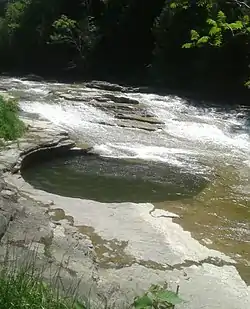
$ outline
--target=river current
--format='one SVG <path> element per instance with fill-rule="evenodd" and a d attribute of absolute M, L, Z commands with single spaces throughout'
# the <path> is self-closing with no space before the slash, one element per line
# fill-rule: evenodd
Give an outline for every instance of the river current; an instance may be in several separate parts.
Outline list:
<path fill-rule="evenodd" d="M 94 152 L 105 157 L 129 159 L 139 159 L 147 162 L 156 162 L 170 166 L 176 167 L 184 173 L 191 173 L 195 175 L 201 175 L 208 180 L 207 186 L 194 197 L 155 203 L 155 207 L 165 209 L 180 215 L 180 219 L 175 219 L 185 229 L 191 232 L 194 237 L 207 246 L 221 251 L 236 259 L 242 276 L 249 285 L 250 281 L 250 204 L 250 110 L 246 107 L 240 105 L 234 108 L 219 106 L 208 107 L 201 104 L 193 104 L 177 96 L 169 95 L 148 94 L 136 92 L 121 93 L 128 98 L 138 100 L 145 108 L 148 113 L 152 114 L 163 123 L 162 128 L 153 132 L 134 128 L 126 128 L 116 125 L 116 119 L 109 113 L 88 102 L 97 97 L 101 97 L 110 92 L 101 89 L 87 88 L 80 84 L 69 84 L 28 81 L 16 78 L 5 78 L 0 79 L 0 87 L 5 88 L 10 93 L 19 98 L 22 114 L 29 117 L 40 117 L 46 119 L 70 132 L 77 141 L 79 146 L 84 145 L 93 146 Z M 67 100 L 56 93 L 66 93 L 72 90 L 84 99 L 80 100 Z"/>

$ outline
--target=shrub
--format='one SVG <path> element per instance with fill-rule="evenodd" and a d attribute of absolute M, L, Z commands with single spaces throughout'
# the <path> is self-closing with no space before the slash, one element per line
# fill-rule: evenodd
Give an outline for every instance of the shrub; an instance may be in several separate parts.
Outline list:
<path fill-rule="evenodd" d="M 135 309 L 174 309 L 176 304 L 177 305 L 183 302 L 183 300 L 178 296 L 179 286 L 177 286 L 177 291 L 173 292 L 167 289 L 167 285 L 162 286 L 158 285 L 152 285 L 148 291 L 147 291 L 141 296 L 136 297 L 134 301 L 133 306 Z"/>
<path fill-rule="evenodd" d="M 16 100 L 12 99 L 7 99 L 2 96 L 0 96 L 0 138 L 2 138 L 5 140 L 14 140 L 18 138 L 19 137 L 21 137 L 25 130 L 25 126 L 23 122 L 19 119 L 18 112 L 18 104 Z"/>

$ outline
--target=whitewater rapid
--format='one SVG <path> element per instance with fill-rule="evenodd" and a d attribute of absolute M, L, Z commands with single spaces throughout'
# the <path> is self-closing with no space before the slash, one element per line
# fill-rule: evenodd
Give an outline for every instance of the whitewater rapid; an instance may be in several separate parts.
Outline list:
<path fill-rule="evenodd" d="M 250 168 L 250 134 L 249 119 L 249 112 L 244 107 L 232 110 L 226 110 L 215 108 L 199 107 L 192 105 L 180 97 L 174 96 L 161 96 L 156 94 L 134 93 L 125 93 L 121 95 L 140 101 L 148 111 L 164 123 L 163 129 L 153 132 L 147 132 L 142 130 L 115 126 L 115 119 L 111 114 L 89 104 L 89 101 L 108 92 L 103 90 L 87 88 L 80 85 L 75 85 L 56 83 L 34 82 L 13 78 L 3 78 L 0 82 L 1 86 L 5 87 L 14 94 L 19 96 L 21 109 L 26 113 L 35 114 L 52 122 L 56 125 L 62 127 L 75 134 L 78 140 L 93 146 L 96 152 L 104 156 L 135 158 L 165 162 L 196 172 L 200 172 L 212 168 L 214 164 L 239 164 L 243 164 Z M 50 94 L 59 90 L 65 93 L 69 90 L 73 90 L 83 97 L 83 101 L 68 101 Z M 114 124 L 114 126 L 109 126 L 104 124 Z"/>
<path fill-rule="evenodd" d="M 207 185 L 203 191 L 189 199 L 180 199 L 176 201 L 164 201 L 153 206 L 178 214 L 182 218 L 179 222 L 185 230 L 190 231 L 195 238 L 210 248 L 222 251 L 235 259 L 239 264 L 239 269 L 246 282 L 250 282 L 250 274 L 249 270 L 250 260 L 250 224 L 249 220 L 250 208 L 250 109 L 239 104 L 237 108 L 191 103 L 178 96 L 140 93 L 133 92 L 121 93 L 86 87 L 82 84 L 70 84 L 28 81 L 16 78 L 10 78 L 2 77 L 0 81 L 0 87 L 19 99 L 22 116 L 32 118 L 43 118 L 68 131 L 79 146 L 92 146 L 96 153 L 106 157 L 136 159 L 159 162 L 168 165 L 177 167 L 178 172 L 184 173 L 199 174 L 207 180 Z M 107 95 L 119 96 L 138 101 L 147 115 L 152 115 L 161 122 L 161 127 L 154 131 L 150 131 L 129 127 L 121 127 L 113 113 L 100 108 L 101 102 L 113 105 L 117 103 L 107 101 Z M 74 93 L 73 97 L 66 100 L 63 96 Z"/>

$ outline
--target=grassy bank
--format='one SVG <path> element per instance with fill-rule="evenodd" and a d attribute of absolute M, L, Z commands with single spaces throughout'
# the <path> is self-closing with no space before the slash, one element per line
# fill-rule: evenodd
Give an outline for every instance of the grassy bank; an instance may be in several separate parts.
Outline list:
<path fill-rule="evenodd" d="M 5 98 L 4 96 L 0 95 L 0 138 L 4 139 L 5 140 L 14 140 L 22 136 L 25 130 L 25 126 L 23 122 L 19 119 L 18 112 L 18 105 L 17 101 L 13 99 Z"/>
<path fill-rule="evenodd" d="M 41 262 L 37 248 L 26 251 L 26 250 L 17 253 L 16 249 L 11 248 L 8 244 L 2 257 L 1 255 L 0 268 L 0 308 L 3 309 L 83 309 L 87 309 L 87 306 L 79 302 L 76 295 L 77 291 L 77 284 L 76 289 L 72 283 L 72 291 L 64 291 L 64 288 L 61 282 L 61 268 L 52 270 L 51 265 Z"/>
<path fill-rule="evenodd" d="M 55 290 L 44 282 L 41 278 L 37 273 L 28 272 L 23 270 L 17 272 L 13 270 L 10 271 L 5 269 L 1 272 L 0 283 L 0 308 L 3 309 L 82 309 L 87 307 L 76 300 L 60 296 L 59 292 Z"/>
<path fill-rule="evenodd" d="M 6 260 L 0 265 L 0 308 L 3 309 L 93 309 L 99 309 L 101 306 L 94 306 L 90 300 L 79 301 L 77 286 L 67 293 L 64 293 L 64 289 L 60 274 L 60 268 L 53 277 L 51 274 L 50 284 L 45 283 L 43 276 L 45 270 L 36 267 L 35 259 L 24 258 L 26 262 L 18 266 L 17 267 L 19 258 L 14 261 L 10 262 Z M 131 305 L 124 305 L 124 309 L 128 308 L 141 309 L 174 309 L 176 305 L 182 302 L 178 295 L 178 287 L 176 292 L 169 291 L 166 286 L 152 285 L 149 290 L 142 295 L 131 299 Z M 106 309 L 113 308 L 117 308 L 114 304 L 110 307 L 107 300 L 101 307 Z M 32 256 L 35 257 L 36 253 Z"/>
<path fill-rule="evenodd" d="M 0 277 L 0 308 L 3 309 L 73 309 L 77 309 L 84 308 L 86 307 L 78 303 L 68 300 L 61 297 L 56 293 L 38 277 L 33 275 L 29 275 L 21 272 L 16 274 L 12 273 L 6 273 Z"/>

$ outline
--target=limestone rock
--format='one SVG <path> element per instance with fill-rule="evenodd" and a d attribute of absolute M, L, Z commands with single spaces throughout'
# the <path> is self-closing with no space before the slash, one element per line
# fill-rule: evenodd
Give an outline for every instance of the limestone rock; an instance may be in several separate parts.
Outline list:
<path fill-rule="evenodd" d="M 114 84 L 108 82 L 100 81 L 92 81 L 84 84 L 84 86 L 91 88 L 101 89 L 111 91 L 116 91 L 123 92 L 128 91 L 128 88 L 120 85 Z"/>
<path fill-rule="evenodd" d="M 105 97 L 110 100 L 116 102 L 114 103 L 133 104 L 138 104 L 141 103 L 137 100 L 123 96 L 118 96 L 111 94 L 106 94 Z"/>
<path fill-rule="evenodd" d="M 145 122 L 144 123 L 140 121 L 136 121 L 126 120 L 121 119 L 116 122 L 117 125 L 121 127 L 132 128 L 144 130 L 149 131 L 156 131 L 162 128 L 161 127 L 161 126 Z"/>
<path fill-rule="evenodd" d="M 119 114 L 115 117 L 118 119 L 129 120 L 146 123 L 158 125 L 156 124 L 160 124 L 162 125 L 164 124 L 163 122 L 158 120 L 157 118 L 149 117 L 143 117 L 135 115 L 129 115 Z"/>
<path fill-rule="evenodd" d="M 66 93 L 62 93 L 64 94 L 60 94 L 60 97 L 66 100 L 73 101 L 84 101 L 84 98 L 83 97 L 76 94 Z"/>
<path fill-rule="evenodd" d="M 21 79 L 29 81 L 35 81 L 42 82 L 44 80 L 43 77 L 40 76 L 35 74 L 27 74 L 26 76 Z"/>

